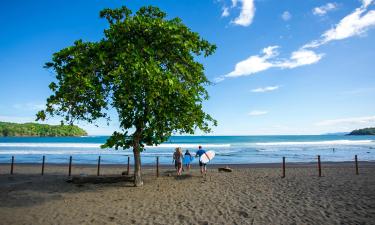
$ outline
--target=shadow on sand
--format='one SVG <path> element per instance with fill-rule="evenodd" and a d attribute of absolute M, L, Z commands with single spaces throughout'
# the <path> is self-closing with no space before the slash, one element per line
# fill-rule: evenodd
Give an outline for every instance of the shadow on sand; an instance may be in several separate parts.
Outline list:
<path fill-rule="evenodd" d="M 108 189 L 116 187 L 120 188 L 129 187 L 134 187 L 132 179 L 124 176 L 124 180 L 110 183 L 106 182 L 92 183 L 68 183 L 69 177 L 62 175 L 48 175 L 42 176 L 38 175 L 18 174 L 16 175 L 0 175 L 0 207 L 17 207 L 21 206 L 26 207 L 41 204 L 48 201 L 62 199 L 64 194 L 72 194 L 82 192 L 95 192 L 95 191 Z M 102 180 L 106 179 L 103 175 Z"/>

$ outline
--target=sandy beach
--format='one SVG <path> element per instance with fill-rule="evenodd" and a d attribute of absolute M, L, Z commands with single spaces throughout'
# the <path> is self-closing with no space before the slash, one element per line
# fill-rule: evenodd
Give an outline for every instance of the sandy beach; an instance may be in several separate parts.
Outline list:
<path fill-rule="evenodd" d="M 210 166 L 206 179 L 201 177 L 196 166 L 191 172 L 177 178 L 172 167 L 163 166 L 160 171 L 160 178 L 155 177 L 155 167 L 144 168 L 144 187 L 134 188 L 130 182 L 107 184 L 87 184 L 79 185 L 66 182 L 67 165 L 47 165 L 44 176 L 40 175 L 40 165 L 16 165 L 14 175 L 9 175 L 9 164 L 0 164 L 0 224 L 146 224 L 375 224 L 375 163 L 360 163 L 360 174 L 356 176 L 353 163 L 323 163 L 323 176 L 319 178 L 315 164 L 287 164 L 286 177 L 281 179 L 280 164 L 241 165 L 230 166 L 235 170 L 231 173 L 219 173 L 216 165 Z M 96 167 L 85 165 L 75 166 L 72 171 L 73 175 L 96 175 Z M 109 166 L 105 164 L 100 172 L 105 175 L 119 174 L 127 168 L 122 165 Z"/>

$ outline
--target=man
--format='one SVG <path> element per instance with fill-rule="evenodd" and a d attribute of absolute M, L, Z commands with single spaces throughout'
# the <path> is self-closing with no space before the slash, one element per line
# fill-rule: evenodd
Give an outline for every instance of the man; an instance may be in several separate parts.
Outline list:
<path fill-rule="evenodd" d="M 204 173 L 205 175 L 207 171 L 206 164 L 201 162 L 200 159 L 200 157 L 206 153 L 206 151 L 202 149 L 202 146 L 199 146 L 199 150 L 196 153 L 196 157 L 199 157 L 199 161 L 200 171 L 203 176 Z"/>

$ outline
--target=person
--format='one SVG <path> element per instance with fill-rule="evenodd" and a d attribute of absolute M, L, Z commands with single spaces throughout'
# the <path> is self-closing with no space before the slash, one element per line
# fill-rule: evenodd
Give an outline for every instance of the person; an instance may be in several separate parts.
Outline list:
<path fill-rule="evenodd" d="M 199 150 L 196 153 L 196 157 L 199 157 L 199 161 L 200 171 L 203 176 L 204 173 L 205 175 L 207 171 L 206 164 L 207 163 L 203 163 L 200 161 L 200 157 L 204 154 L 207 152 L 206 151 L 202 149 L 202 146 L 199 146 Z"/>
<path fill-rule="evenodd" d="M 178 176 L 182 174 L 182 162 L 183 156 L 182 151 L 180 147 L 176 148 L 174 153 L 173 156 L 173 161 L 175 162 L 175 166 L 177 173 Z"/>
<path fill-rule="evenodd" d="M 188 163 L 185 164 L 185 166 L 187 169 L 187 171 L 189 171 L 191 166 L 191 159 L 192 156 L 190 152 L 188 151 L 190 150 L 186 150 L 185 155 L 184 153 L 184 158 L 189 157 L 190 159 L 188 162 Z"/>

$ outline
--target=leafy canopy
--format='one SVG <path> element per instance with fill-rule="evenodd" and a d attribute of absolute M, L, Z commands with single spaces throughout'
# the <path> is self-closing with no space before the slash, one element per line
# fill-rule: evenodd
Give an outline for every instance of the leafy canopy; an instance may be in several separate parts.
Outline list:
<path fill-rule="evenodd" d="M 149 6 L 143 7 L 134 14 L 125 7 L 117 9 L 105 9 L 100 12 L 100 16 L 108 21 L 110 27 L 104 31 L 105 37 L 97 42 L 84 42 L 80 40 L 76 41 L 73 46 L 65 48 L 53 55 L 52 62 L 46 63 L 46 68 L 52 69 L 56 74 L 57 82 L 52 82 L 49 86 L 53 93 L 47 100 L 46 109 L 37 113 L 37 119 L 45 120 L 46 114 L 62 116 L 66 122 L 72 123 L 76 120 L 87 121 L 91 123 L 100 118 L 110 119 L 108 111 L 111 107 L 117 111 L 122 132 L 114 132 L 103 147 L 128 148 L 137 144 L 142 149 L 144 145 L 159 144 L 167 140 L 170 135 L 175 132 L 193 134 L 197 128 L 205 132 L 210 132 L 210 125 L 216 125 L 216 121 L 202 110 L 202 102 L 210 97 L 204 87 L 210 84 L 204 73 L 204 66 L 195 60 L 196 56 L 202 55 L 206 57 L 214 53 L 216 46 L 201 38 L 198 33 L 193 32 L 183 24 L 179 18 L 167 19 L 166 14 L 157 8 Z"/>

